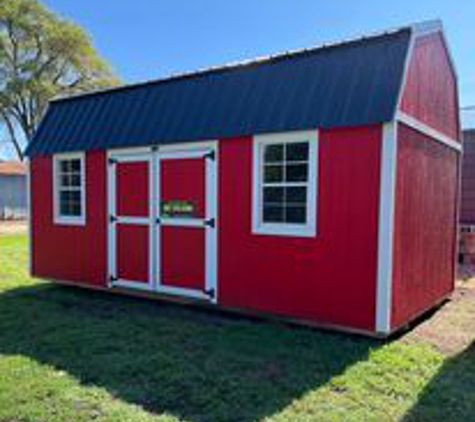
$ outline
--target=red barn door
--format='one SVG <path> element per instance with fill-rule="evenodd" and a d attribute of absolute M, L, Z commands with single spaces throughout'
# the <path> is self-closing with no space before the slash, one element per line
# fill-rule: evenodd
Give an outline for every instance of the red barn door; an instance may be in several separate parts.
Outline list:
<path fill-rule="evenodd" d="M 112 285 L 147 290 L 216 302 L 217 225 L 216 220 L 216 152 L 213 144 L 190 144 L 172 148 L 164 147 L 158 151 L 132 152 L 118 152 L 109 155 L 109 210 L 110 216 L 109 229 L 109 271 Z"/>
<path fill-rule="evenodd" d="M 163 150 L 159 151 L 159 169 L 158 173 L 159 187 L 159 225 L 157 247 L 159 267 L 159 282 L 158 291 L 215 301 L 216 293 L 215 279 L 216 263 L 216 240 L 215 233 L 216 225 L 215 154 L 214 149 L 190 147 L 186 149 Z"/>
<path fill-rule="evenodd" d="M 110 158 L 110 163 L 113 167 L 113 175 L 110 187 L 111 192 L 110 233 L 110 241 L 114 255 L 110 262 L 111 268 L 111 282 L 120 281 L 124 286 L 148 289 L 153 286 L 153 265 L 151 261 L 153 238 L 153 211 L 151 193 L 152 160 L 150 154 L 138 154 Z"/>

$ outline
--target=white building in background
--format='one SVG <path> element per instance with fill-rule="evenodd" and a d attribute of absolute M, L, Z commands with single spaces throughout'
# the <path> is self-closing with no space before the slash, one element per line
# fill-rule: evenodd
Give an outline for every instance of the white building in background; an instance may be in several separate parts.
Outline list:
<path fill-rule="evenodd" d="M 0 161 L 0 219 L 17 219 L 26 218 L 27 212 L 27 195 L 26 172 L 26 165 L 18 161 Z"/>

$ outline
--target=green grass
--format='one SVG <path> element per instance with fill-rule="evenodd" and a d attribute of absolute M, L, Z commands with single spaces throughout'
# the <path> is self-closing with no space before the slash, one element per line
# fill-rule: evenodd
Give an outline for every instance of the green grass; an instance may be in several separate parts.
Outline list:
<path fill-rule="evenodd" d="M 473 347 L 459 356 L 447 359 L 428 345 L 395 341 L 385 344 L 362 338 L 220 315 L 190 308 L 52 285 L 30 278 L 26 271 L 26 241 L 24 236 L 0 236 L 0 422 L 139 421 L 238 422 L 270 421 L 293 422 L 373 422 L 399 421 L 410 422 L 467 422 L 475 420 L 475 352 Z"/>

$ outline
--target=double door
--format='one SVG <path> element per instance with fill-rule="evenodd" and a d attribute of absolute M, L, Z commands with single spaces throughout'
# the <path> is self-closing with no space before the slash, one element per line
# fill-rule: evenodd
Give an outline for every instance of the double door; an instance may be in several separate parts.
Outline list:
<path fill-rule="evenodd" d="M 216 144 L 212 143 L 162 147 L 129 151 L 109 152 L 108 165 L 109 209 L 109 269 L 110 285 L 158 292 L 216 302 L 217 298 L 216 265 L 217 256 L 217 218 L 216 214 L 217 178 Z"/>

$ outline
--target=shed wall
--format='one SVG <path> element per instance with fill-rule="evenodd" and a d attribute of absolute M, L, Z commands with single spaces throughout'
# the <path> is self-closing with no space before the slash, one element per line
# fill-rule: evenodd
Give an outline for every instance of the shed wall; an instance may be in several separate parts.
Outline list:
<path fill-rule="evenodd" d="M 31 222 L 32 236 L 32 273 L 36 276 L 105 286 L 107 271 L 106 239 L 107 229 L 106 177 L 106 157 L 104 152 L 93 151 L 86 154 L 86 226 L 58 225 L 53 223 L 53 161 L 51 156 L 41 156 L 33 158 L 30 165 L 31 179 L 32 218 Z"/>
<path fill-rule="evenodd" d="M 459 129 L 457 83 L 441 33 L 437 32 L 416 39 L 408 71 L 406 83 L 402 99 L 401 110 L 437 130 L 454 139 L 459 139 Z"/>
<path fill-rule="evenodd" d="M 327 323 L 336 324 L 370 330 L 374 330 L 375 308 L 380 162 L 382 127 L 379 125 L 352 129 L 322 130 L 319 136 L 318 192 L 317 205 L 317 238 L 308 238 L 256 235 L 251 233 L 252 163 L 252 138 L 226 139 L 220 146 L 219 211 L 219 295 L 222 305 L 249 308 Z"/>
<path fill-rule="evenodd" d="M 463 137 L 464 149 L 462 161 L 461 193 L 460 214 L 460 218 L 459 220 L 461 224 L 475 224 L 475 130 L 468 130 L 463 132 Z"/>
<path fill-rule="evenodd" d="M 458 152 L 400 123 L 398 130 L 398 145 L 395 220 L 393 289 L 392 312 L 392 325 L 394 329 L 432 306 L 453 290 L 455 275 L 455 246 L 457 221 L 458 171 Z"/>
<path fill-rule="evenodd" d="M 292 317 L 368 330 L 374 330 L 379 196 L 379 180 L 382 127 L 377 125 L 358 128 L 320 131 L 319 150 L 317 216 L 317 238 L 302 238 L 251 234 L 252 194 L 252 137 L 226 139 L 219 142 L 218 288 L 219 303 L 225 306 L 245 308 L 276 313 Z M 37 276 L 105 286 L 107 273 L 106 162 L 105 153 L 95 151 L 86 153 L 87 226 L 58 226 L 53 223 L 52 157 L 37 157 L 32 159 L 31 167 L 33 203 L 33 273 Z"/>

